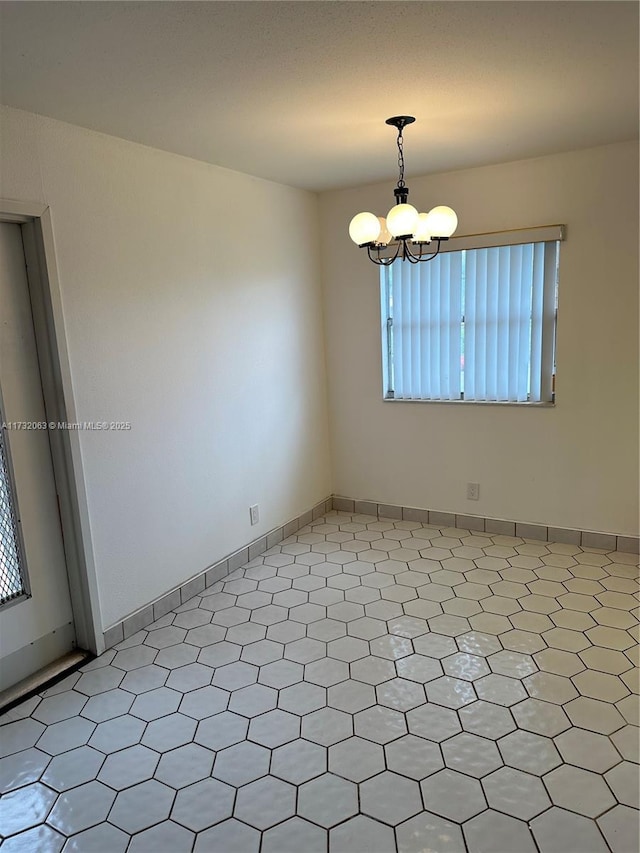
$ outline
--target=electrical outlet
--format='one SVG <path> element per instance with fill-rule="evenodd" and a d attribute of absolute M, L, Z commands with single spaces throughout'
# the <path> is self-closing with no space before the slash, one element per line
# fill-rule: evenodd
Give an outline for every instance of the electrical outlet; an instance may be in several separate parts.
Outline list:
<path fill-rule="evenodd" d="M 479 483 L 471 483 L 471 482 L 467 484 L 467 500 L 479 500 L 479 493 L 480 487 Z"/>
<path fill-rule="evenodd" d="M 259 507 L 257 504 L 249 507 L 251 526 L 256 525 L 259 521 Z"/>

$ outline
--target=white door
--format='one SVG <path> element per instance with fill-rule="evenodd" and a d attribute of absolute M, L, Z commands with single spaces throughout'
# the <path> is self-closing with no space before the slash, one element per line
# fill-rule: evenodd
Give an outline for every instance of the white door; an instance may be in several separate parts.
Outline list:
<path fill-rule="evenodd" d="M 0 223 L 0 419 L 6 425 L 1 429 L 0 467 L 0 690 L 5 689 L 75 648 L 75 635 L 64 551 L 42 391 L 20 225 Z"/>

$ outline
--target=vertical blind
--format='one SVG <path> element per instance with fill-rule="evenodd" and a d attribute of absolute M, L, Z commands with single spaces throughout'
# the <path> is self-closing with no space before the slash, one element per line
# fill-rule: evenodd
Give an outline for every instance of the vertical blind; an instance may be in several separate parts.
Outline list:
<path fill-rule="evenodd" d="M 381 269 L 381 286 L 383 329 L 383 364 L 386 398 L 411 400 L 461 400 L 517 402 L 539 402 L 553 399 L 552 381 L 554 352 L 558 241 L 548 241 L 447 252 L 425 264 L 412 264 L 400 261 Z"/>

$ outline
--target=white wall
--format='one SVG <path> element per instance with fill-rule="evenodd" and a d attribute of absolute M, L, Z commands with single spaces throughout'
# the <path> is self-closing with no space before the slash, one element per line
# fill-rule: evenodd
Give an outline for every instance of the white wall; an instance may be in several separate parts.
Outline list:
<path fill-rule="evenodd" d="M 236 549 L 308 508 L 331 493 L 317 237 L 317 198 L 311 194 L 18 111 L 2 110 L 2 198 L 46 202 L 51 209 L 78 420 L 131 421 L 131 432 L 82 432 L 81 444 L 104 629 Z M 260 504 L 261 524 L 250 527 L 248 506 Z"/>
<path fill-rule="evenodd" d="M 567 224 L 568 236 L 561 248 L 557 353 L 557 405 L 553 408 L 539 408 L 382 402 L 378 270 L 349 240 L 347 230 L 351 216 L 364 209 L 384 215 L 393 203 L 393 182 L 321 195 L 330 424 L 334 467 L 334 493 L 361 499 L 557 526 L 627 534 L 638 533 L 638 144 L 626 143 L 543 158 L 408 180 L 411 201 L 421 209 L 448 203 L 459 213 L 459 235 L 557 223 Z M 466 500 L 466 482 L 480 482 L 480 501 Z"/>

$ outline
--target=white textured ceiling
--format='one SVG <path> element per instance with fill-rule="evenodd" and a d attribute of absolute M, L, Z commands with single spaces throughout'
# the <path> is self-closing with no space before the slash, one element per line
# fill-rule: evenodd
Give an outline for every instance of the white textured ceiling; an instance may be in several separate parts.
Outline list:
<path fill-rule="evenodd" d="M 1 2 L 2 52 L 0 100 L 6 104 L 283 183 L 315 190 L 356 185 L 397 176 L 394 131 L 383 124 L 387 116 L 410 113 L 418 119 L 404 134 L 408 176 L 517 159 L 629 139 L 638 135 L 638 3 L 632 2 L 278 2 Z"/>

